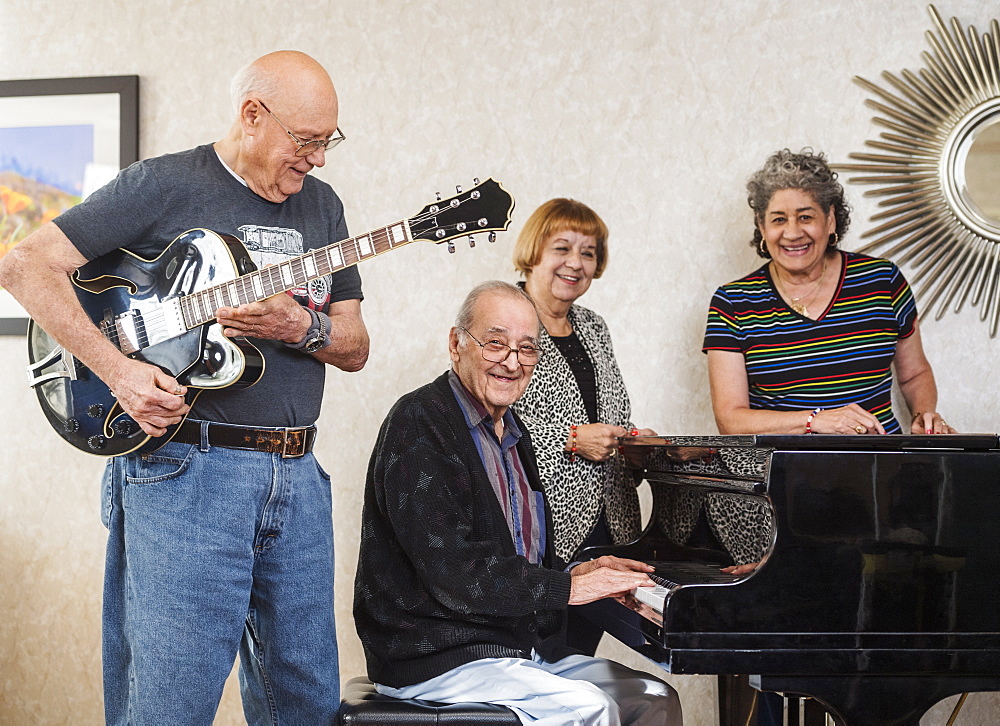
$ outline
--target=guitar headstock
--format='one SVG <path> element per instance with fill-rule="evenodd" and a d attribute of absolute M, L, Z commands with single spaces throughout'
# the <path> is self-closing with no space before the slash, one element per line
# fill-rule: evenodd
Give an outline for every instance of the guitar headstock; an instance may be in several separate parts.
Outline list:
<path fill-rule="evenodd" d="M 514 207 L 514 199 L 499 183 L 492 179 L 481 182 L 476 180 L 476 186 L 466 191 L 461 190 L 455 195 L 426 206 L 416 215 L 408 220 L 413 239 L 422 239 L 436 243 L 449 242 L 449 250 L 454 252 L 454 245 L 449 241 L 459 237 L 470 236 L 470 245 L 474 245 L 473 233 L 489 232 L 491 243 L 495 238 L 495 232 L 506 230 L 511 222 L 510 215 Z"/>

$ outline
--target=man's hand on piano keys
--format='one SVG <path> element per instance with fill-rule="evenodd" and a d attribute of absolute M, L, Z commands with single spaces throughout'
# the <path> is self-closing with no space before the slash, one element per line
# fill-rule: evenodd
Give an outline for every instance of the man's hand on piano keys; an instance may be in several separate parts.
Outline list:
<path fill-rule="evenodd" d="M 603 556 L 597 559 L 581 563 L 571 570 L 571 588 L 569 605 L 581 605 L 604 598 L 624 595 L 637 587 L 651 587 L 656 584 L 645 574 L 653 572 L 654 568 L 643 562 L 610 556 Z"/>

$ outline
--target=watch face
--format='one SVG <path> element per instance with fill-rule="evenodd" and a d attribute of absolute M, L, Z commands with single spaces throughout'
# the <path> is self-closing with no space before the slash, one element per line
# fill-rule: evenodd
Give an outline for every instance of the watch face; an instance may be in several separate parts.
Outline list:
<path fill-rule="evenodd" d="M 324 341 L 324 337 L 317 337 L 307 342 L 303 349 L 308 353 L 312 353 L 318 351 L 323 345 Z"/>

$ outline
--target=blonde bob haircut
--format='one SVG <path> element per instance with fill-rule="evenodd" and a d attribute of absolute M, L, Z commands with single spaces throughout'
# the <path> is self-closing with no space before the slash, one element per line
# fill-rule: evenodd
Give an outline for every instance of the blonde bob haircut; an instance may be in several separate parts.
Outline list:
<path fill-rule="evenodd" d="M 596 270 L 593 278 L 600 278 L 607 265 L 608 259 L 607 241 L 608 235 L 608 228 L 599 215 L 586 205 L 575 200 L 564 198 L 555 198 L 544 203 L 535 210 L 527 220 L 518 237 L 513 254 L 514 267 L 526 277 L 540 260 L 545 242 L 554 235 L 561 232 L 570 231 L 594 238 L 596 243 Z"/>

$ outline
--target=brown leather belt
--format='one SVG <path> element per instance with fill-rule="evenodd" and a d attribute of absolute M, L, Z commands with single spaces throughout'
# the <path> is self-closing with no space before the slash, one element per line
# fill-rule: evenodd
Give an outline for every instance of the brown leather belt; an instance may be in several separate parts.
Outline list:
<path fill-rule="evenodd" d="M 286 428 L 248 427 L 208 422 L 208 443 L 212 446 L 270 453 L 279 453 L 284 458 L 298 458 L 313 450 L 317 430 L 315 426 Z M 201 433 L 202 421 L 185 420 L 178 428 L 171 440 L 176 442 L 199 445 L 202 440 Z"/>

